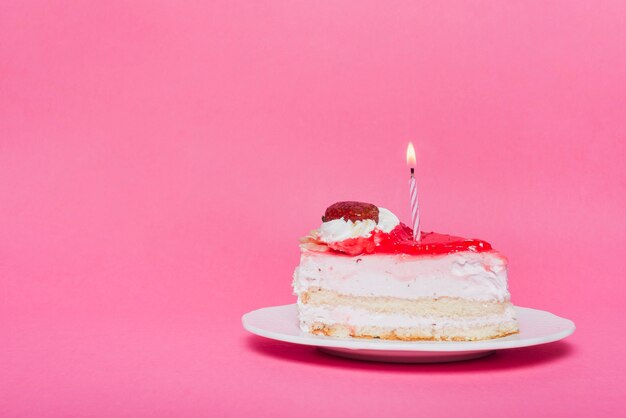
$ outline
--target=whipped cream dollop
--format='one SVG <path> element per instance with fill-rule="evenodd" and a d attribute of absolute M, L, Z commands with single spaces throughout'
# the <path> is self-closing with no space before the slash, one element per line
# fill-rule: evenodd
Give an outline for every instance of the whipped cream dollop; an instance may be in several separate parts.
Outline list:
<path fill-rule="evenodd" d="M 379 207 L 379 217 L 378 228 L 382 231 L 386 233 L 391 232 L 395 227 L 399 225 L 400 222 L 397 216 L 387 209 Z"/>
<path fill-rule="evenodd" d="M 388 233 L 396 227 L 400 223 L 398 218 L 392 212 L 387 209 L 379 207 L 378 223 L 371 219 L 352 221 L 353 220 L 336 219 L 323 223 L 318 230 L 318 237 L 320 241 L 327 243 L 331 243 L 343 241 L 352 238 L 367 238 L 371 236 L 373 231 L 377 229 L 383 232 Z"/>

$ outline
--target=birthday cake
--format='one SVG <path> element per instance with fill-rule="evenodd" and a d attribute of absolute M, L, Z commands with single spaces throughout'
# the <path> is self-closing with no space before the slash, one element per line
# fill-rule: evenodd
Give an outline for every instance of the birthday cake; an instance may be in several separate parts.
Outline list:
<path fill-rule="evenodd" d="M 356 202 L 338 202 L 327 208 L 320 227 L 301 239 L 301 260 L 294 273 L 293 288 L 298 298 L 297 304 L 301 331 L 314 334 L 339 337 L 379 338 L 389 340 L 442 340 L 465 341 L 490 339 L 518 333 L 518 326 L 508 287 L 506 258 L 484 241 L 434 233 L 421 233 L 417 241 L 413 235 L 413 231 L 388 210 L 368 203 Z"/>

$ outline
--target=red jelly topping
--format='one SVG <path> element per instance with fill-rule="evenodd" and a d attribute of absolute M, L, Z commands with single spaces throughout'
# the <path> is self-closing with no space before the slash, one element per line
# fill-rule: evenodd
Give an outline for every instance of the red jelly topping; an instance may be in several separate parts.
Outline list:
<path fill-rule="evenodd" d="M 483 252 L 492 250 L 491 245 L 485 241 L 474 239 L 469 239 L 432 232 L 422 232 L 420 242 L 414 242 L 412 230 L 402 223 L 388 233 L 377 231 L 367 238 L 354 238 L 335 243 L 328 244 L 331 250 L 351 255 L 357 255 L 367 253 L 396 254 L 423 255 L 433 255 L 448 254 L 462 251 Z"/>

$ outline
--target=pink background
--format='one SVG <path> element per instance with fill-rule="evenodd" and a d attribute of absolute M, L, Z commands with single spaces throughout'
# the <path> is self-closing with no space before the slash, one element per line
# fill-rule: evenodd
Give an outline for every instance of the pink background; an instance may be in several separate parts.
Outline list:
<path fill-rule="evenodd" d="M 0 15 L 0 410 L 2 417 L 57 416 L 347 416 L 444 416 L 454 413 L 487 416 L 618 416 L 624 408 L 624 258 L 626 250 L 626 43 L 626 6 L 622 1 L 313 2 L 115 1 L 1 2 Z M 240 326 L 240 315 L 255 308 L 294 302 L 289 283 L 298 258 L 297 238 L 319 224 L 324 208 L 336 200 L 361 199 L 389 208 L 406 221 L 409 215 L 405 147 L 410 139 L 416 144 L 423 228 L 483 238 L 510 257 L 510 286 L 515 304 L 544 309 L 574 320 L 579 330 L 564 342 L 504 352 L 480 361 L 440 365 L 393 365 L 355 362 L 330 357 L 312 349 L 273 342 L 248 335 Z"/>

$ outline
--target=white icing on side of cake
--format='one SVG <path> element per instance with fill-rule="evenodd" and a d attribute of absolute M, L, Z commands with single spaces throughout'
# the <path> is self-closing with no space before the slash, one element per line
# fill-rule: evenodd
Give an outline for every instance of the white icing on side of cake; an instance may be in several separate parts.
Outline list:
<path fill-rule="evenodd" d="M 321 242 L 330 243 L 339 242 L 348 239 L 361 237 L 366 238 L 370 237 L 375 228 L 387 233 L 394 229 L 399 223 L 399 219 L 390 211 L 384 208 L 379 208 L 379 221 L 377 223 L 370 219 L 353 221 L 341 219 L 337 219 L 322 223 L 316 234 Z"/>
<path fill-rule="evenodd" d="M 320 288 L 335 291 L 342 294 L 357 296 L 385 296 L 409 299 L 418 298 L 458 297 L 472 300 L 504 302 L 510 299 L 507 283 L 506 259 L 496 251 L 477 253 L 466 251 L 451 254 L 435 256 L 415 256 L 403 254 L 375 254 L 351 256 L 315 252 L 303 250 L 300 262 L 294 273 L 293 287 L 295 293 L 299 295 L 311 288 Z"/>

